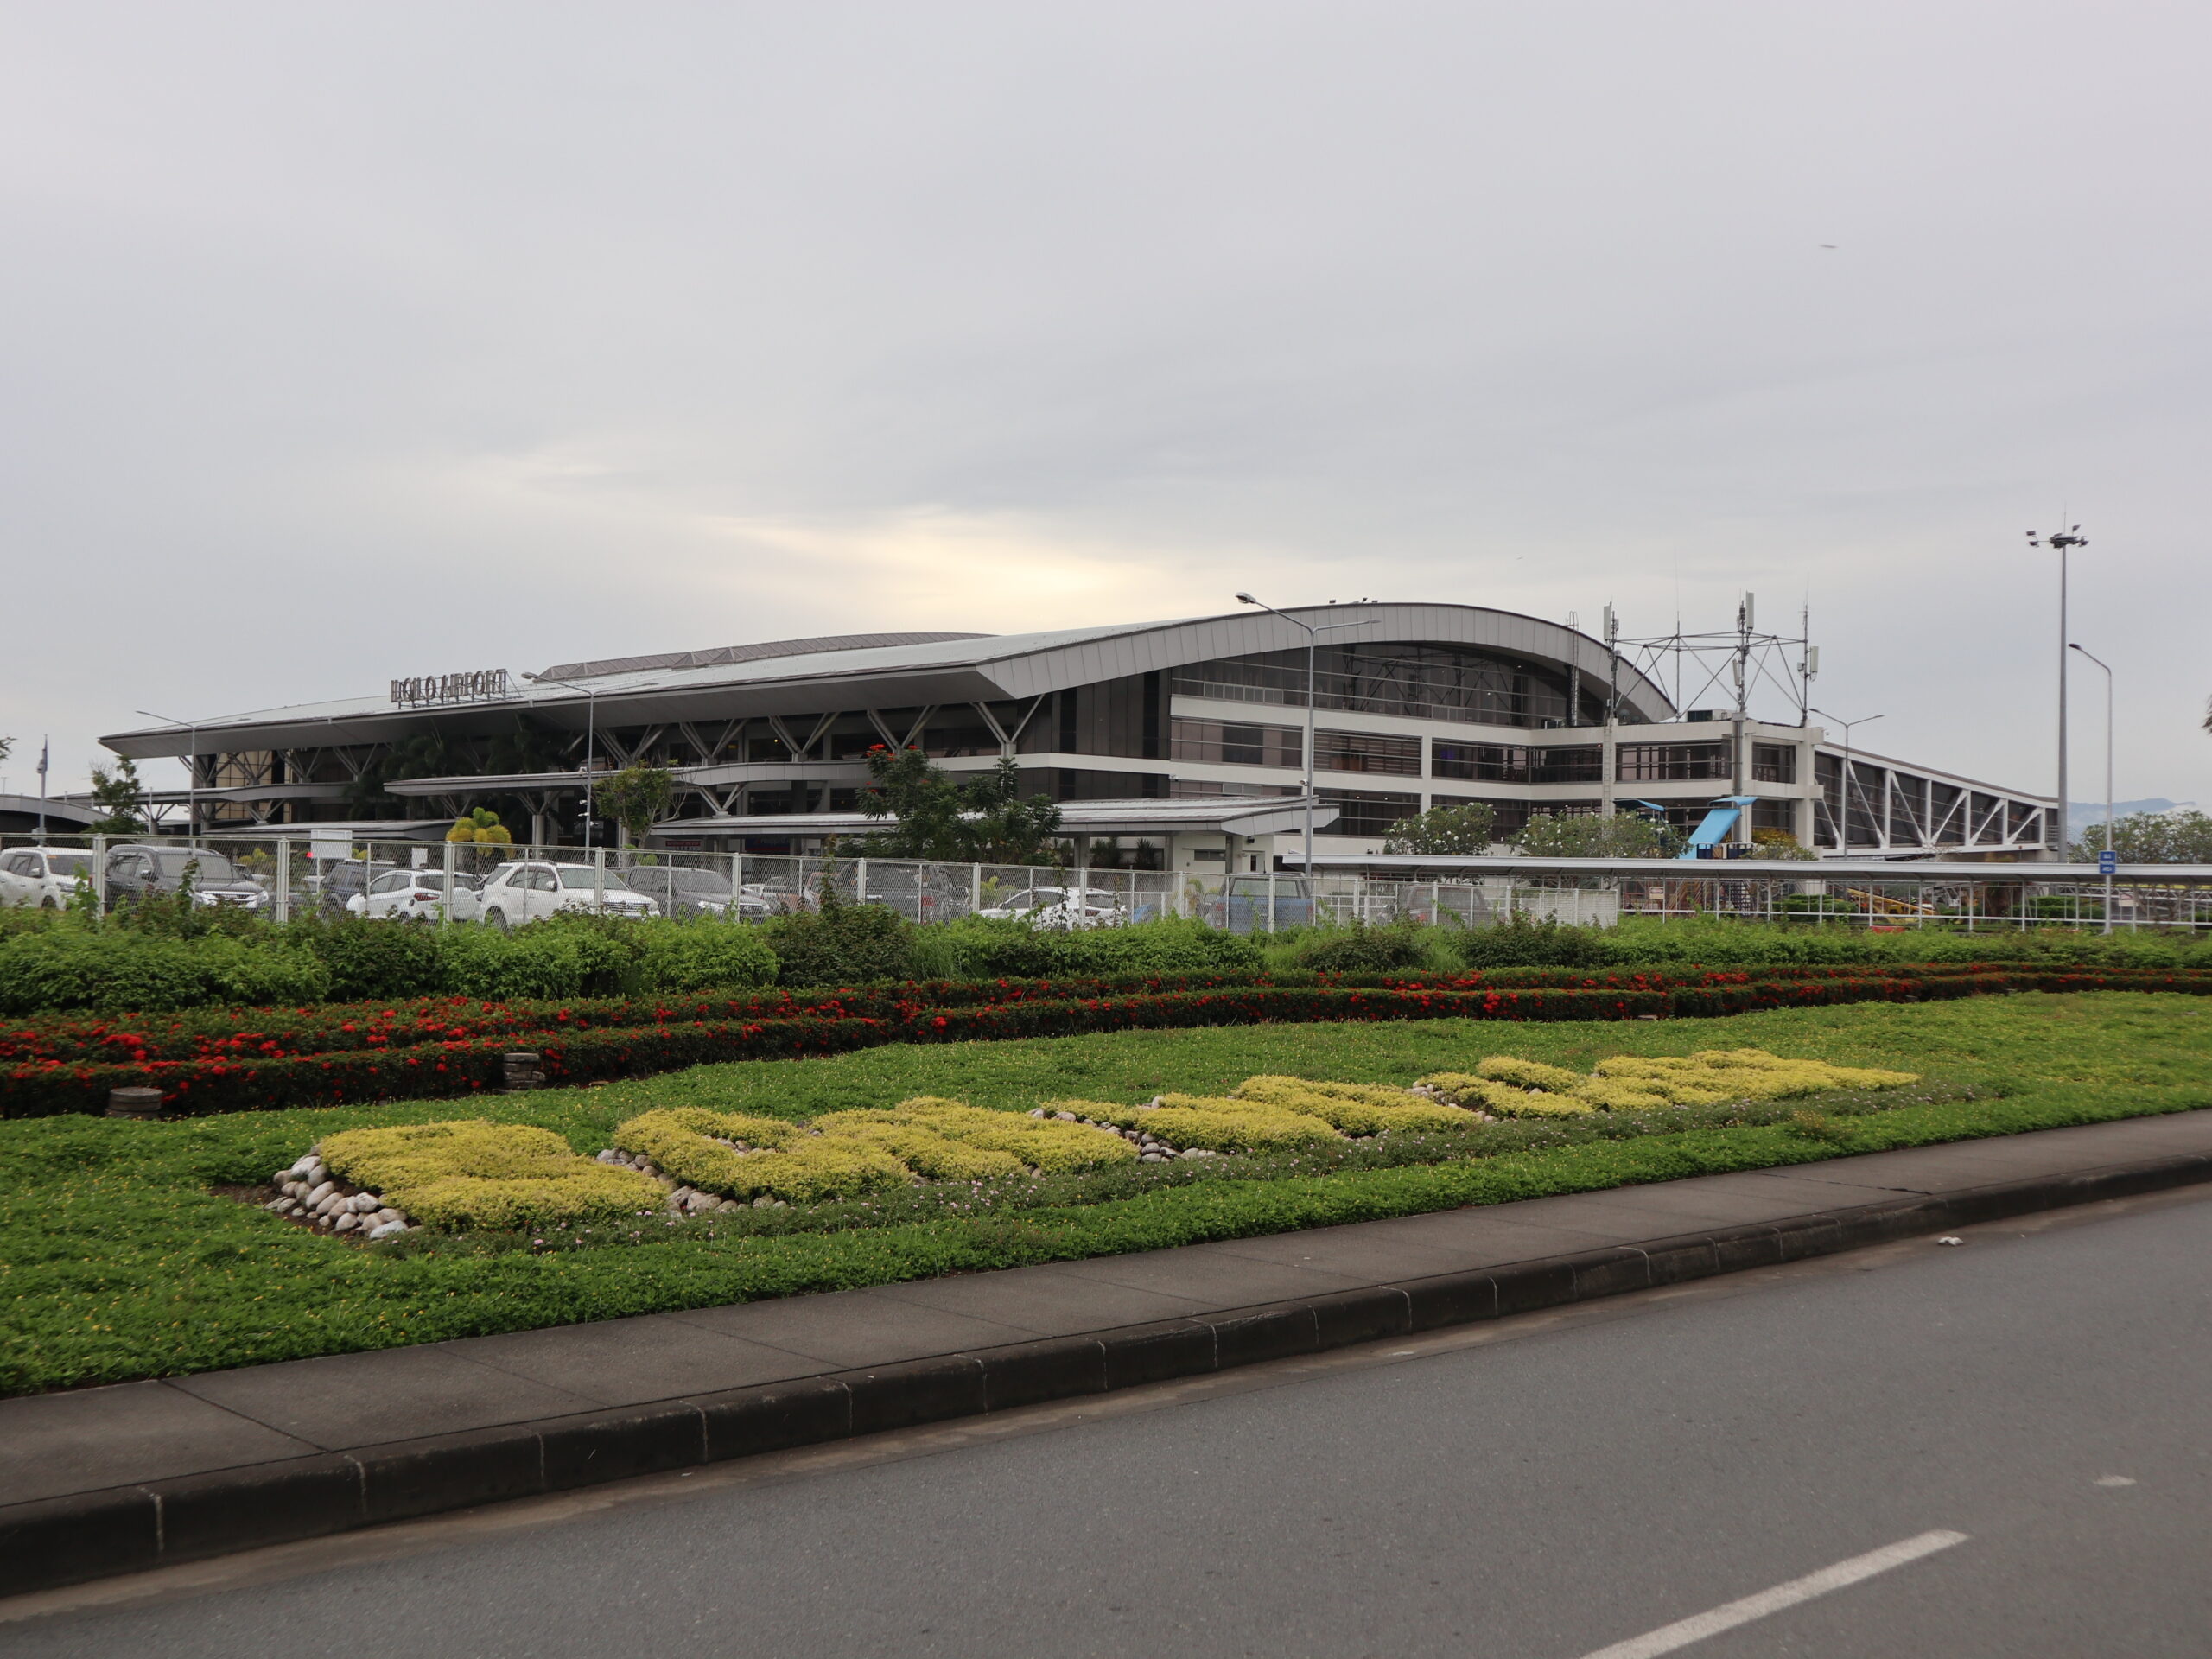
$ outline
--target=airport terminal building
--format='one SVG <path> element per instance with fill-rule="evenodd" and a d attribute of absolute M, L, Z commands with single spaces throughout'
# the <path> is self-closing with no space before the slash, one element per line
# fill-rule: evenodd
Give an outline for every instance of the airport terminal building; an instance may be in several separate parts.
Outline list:
<path fill-rule="evenodd" d="M 386 695 L 117 733 L 103 741 L 126 757 L 189 756 L 194 786 L 158 798 L 172 828 L 281 835 L 292 827 L 431 836 L 469 807 L 493 806 L 520 839 L 547 845 L 580 842 L 587 774 L 648 763 L 673 772 L 678 804 L 654 839 L 709 850 L 801 853 L 872 824 L 857 806 L 871 747 L 916 746 L 954 772 L 1016 761 L 1027 788 L 1062 802 L 1065 828 L 1093 867 L 1253 871 L 1296 859 L 1305 808 L 1308 625 L 1325 627 L 1312 663 L 1316 853 L 1379 853 L 1394 825 L 1432 805 L 1485 802 L 1508 836 L 1534 814 L 1660 810 L 1687 828 L 1719 798 L 1749 798 L 1734 836 L 1780 830 L 1829 855 L 2021 860 L 2061 856 L 2051 798 L 1841 746 L 1816 724 L 1758 720 L 1734 708 L 1675 709 L 1657 683 L 1586 632 L 1528 615 L 1451 603 L 1371 603 L 1004 635 L 918 632 L 842 636 L 392 681 Z"/>

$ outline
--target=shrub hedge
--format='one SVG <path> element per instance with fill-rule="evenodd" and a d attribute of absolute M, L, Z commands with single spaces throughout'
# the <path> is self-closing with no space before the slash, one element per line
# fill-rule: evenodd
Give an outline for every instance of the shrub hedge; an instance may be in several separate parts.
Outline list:
<path fill-rule="evenodd" d="M 737 1059 L 811 1057 L 893 1043 L 986 1040 L 1141 1028 L 1191 1028 L 1241 1024 L 1474 1018 L 1510 1020 L 1597 1020 L 1722 1015 L 1768 1009 L 1878 1001 L 1917 1001 L 2022 991 L 2126 990 L 2212 994 L 2212 973 L 2011 969 L 1956 965 L 1859 974 L 1815 969 L 1792 972 L 1559 976 L 1548 984 L 1471 978 L 1296 983 L 1148 981 L 1137 987 L 1075 988 L 1049 982 L 963 987 L 906 986 L 805 1000 L 779 997 L 696 1005 L 688 1014 L 665 1004 L 623 1003 L 636 1023 L 594 1023 L 564 1007 L 549 1020 L 512 1019 L 490 1033 L 455 1021 L 434 1035 L 425 1018 L 401 1042 L 355 1030 L 321 1033 L 361 1043 L 291 1049 L 272 1034 L 192 1058 L 117 1058 L 38 1048 L 39 1029 L 0 1033 L 20 1054 L 0 1076 L 0 1116 L 27 1117 L 101 1110 L 112 1087 L 161 1087 L 173 1111 L 191 1115 L 378 1099 L 437 1097 L 480 1092 L 501 1083 L 505 1052 L 521 1046 L 539 1052 L 550 1082 L 575 1084 Z"/>

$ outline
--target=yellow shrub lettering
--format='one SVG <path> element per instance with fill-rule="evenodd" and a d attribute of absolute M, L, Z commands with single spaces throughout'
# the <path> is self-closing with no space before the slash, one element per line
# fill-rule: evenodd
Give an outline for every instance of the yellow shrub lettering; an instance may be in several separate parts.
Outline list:
<path fill-rule="evenodd" d="M 658 1207 L 663 1197 L 658 1184 L 635 1172 L 579 1155 L 558 1134 L 531 1126 L 469 1120 L 346 1131 L 328 1135 L 322 1143 L 322 1156 L 332 1171 L 364 1191 L 373 1191 L 419 1222 L 435 1228 L 510 1229 L 543 1226 L 564 1221 L 610 1220 Z"/>

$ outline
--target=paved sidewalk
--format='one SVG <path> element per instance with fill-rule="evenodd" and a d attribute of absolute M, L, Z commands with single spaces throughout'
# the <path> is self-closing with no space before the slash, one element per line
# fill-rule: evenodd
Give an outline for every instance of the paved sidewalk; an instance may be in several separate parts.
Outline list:
<path fill-rule="evenodd" d="M 18 1571 L 0 1571 L 0 1592 L 519 1494 L 1199 1371 L 1841 1249 L 1991 1217 L 2212 1179 L 2212 1109 L 1088 1261 L 543 1330 L 0 1401 L 0 1560 L 16 1554 Z"/>

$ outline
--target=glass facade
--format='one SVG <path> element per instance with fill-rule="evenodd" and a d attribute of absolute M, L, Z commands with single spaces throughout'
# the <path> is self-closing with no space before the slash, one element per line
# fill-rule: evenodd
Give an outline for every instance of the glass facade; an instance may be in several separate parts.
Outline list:
<path fill-rule="evenodd" d="M 1359 772 L 1414 777 L 1421 775 L 1422 740 L 1418 737 L 1320 729 L 1316 732 L 1316 768 L 1340 772 Z"/>
<path fill-rule="evenodd" d="M 1752 782 L 1790 784 L 1796 782 L 1797 749 L 1796 745 L 1754 742 L 1752 746 Z"/>
<path fill-rule="evenodd" d="M 1618 777 L 1620 781 L 1671 781 L 1704 779 L 1728 780 L 1733 777 L 1732 743 L 1713 742 L 1658 744 L 1624 744 L 1617 747 Z"/>
<path fill-rule="evenodd" d="M 1603 778 L 1603 747 L 1580 745 L 1540 747 L 1528 746 L 1471 744 L 1438 741 L 1433 747 L 1432 774 L 1439 778 L 1520 784 L 1599 783 Z"/>
<path fill-rule="evenodd" d="M 1335 836 L 1386 836 L 1393 826 L 1421 812 L 1421 798 L 1419 794 L 1321 788 L 1316 791 L 1319 801 L 1339 807 L 1338 818 L 1316 833 Z"/>
<path fill-rule="evenodd" d="M 1494 652 L 1446 643 L 1321 645 L 1315 656 L 1315 706 L 1319 709 L 1495 725 L 1539 727 L 1568 721 L 1568 676 L 1563 671 Z M 1211 699 L 1304 707 L 1306 695 L 1306 652 L 1293 650 L 1211 660 L 1173 671 L 1173 690 L 1179 694 Z M 1584 679 L 1576 723 L 1594 723 L 1603 719 L 1603 685 Z"/>
<path fill-rule="evenodd" d="M 1296 769 L 1303 766 L 1303 732 L 1297 728 L 1178 718 L 1171 722 L 1170 759 L 1208 764 L 1266 766 Z M 1321 734 L 1324 744 L 1330 734 Z"/>

